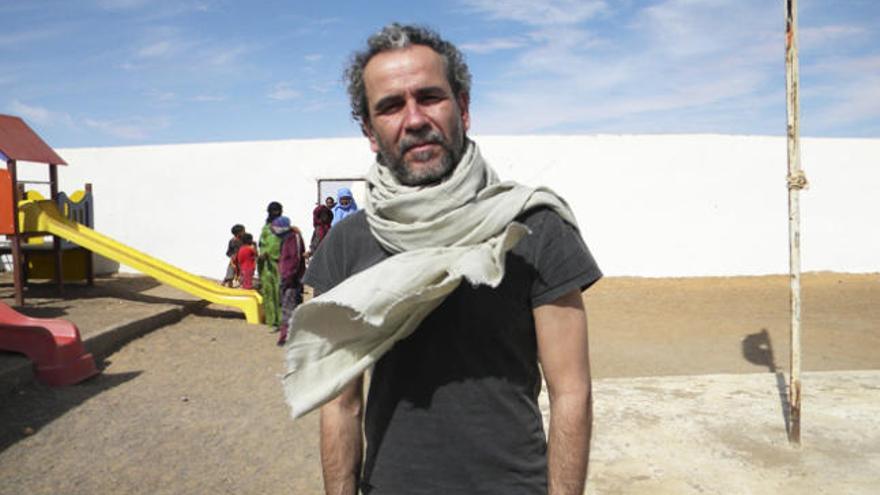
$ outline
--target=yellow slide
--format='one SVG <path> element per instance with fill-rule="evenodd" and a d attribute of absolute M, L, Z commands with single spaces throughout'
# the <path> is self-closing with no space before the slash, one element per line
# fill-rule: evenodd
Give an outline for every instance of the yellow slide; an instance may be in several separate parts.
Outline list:
<path fill-rule="evenodd" d="M 116 241 L 82 225 L 64 218 L 51 200 L 24 201 L 19 204 L 23 232 L 47 232 L 77 244 L 91 251 L 130 267 L 155 278 L 161 282 L 211 302 L 236 307 L 244 311 L 247 322 L 256 324 L 262 322 L 262 299 L 258 292 L 251 290 L 231 289 L 187 272 Z"/>

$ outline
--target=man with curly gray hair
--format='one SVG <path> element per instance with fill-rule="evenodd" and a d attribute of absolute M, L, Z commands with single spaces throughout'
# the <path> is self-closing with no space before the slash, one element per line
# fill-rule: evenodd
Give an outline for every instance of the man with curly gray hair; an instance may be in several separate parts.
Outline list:
<path fill-rule="evenodd" d="M 333 227 L 314 255 L 304 280 L 318 296 L 298 309 L 292 319 L 284 387 L 295 417 L 321 406 L 321 456 L 326 494 L 429 494 L 580 495 L 584 490 L 591 432 L 592 411 L 586 315 L 581 294 L 602 276 L 566 203 L 549 189 L 501 181 L 466 134 L 470 126 L 470 74 L 460 50 L 429 29 L 394 23 L 369 38 L 366 50 L 355 54 L 346 75 L 352 111 L 377 158 L 367 174 L 368 190 L 364 208 Z M 551 403 L 550 427 L 546 437 L 537 400 L 543 373 Z M 372 368 L 367 402 L 363 402 L 363 375 Z"/>
<path fill-rule="evenodd" d="M 439 180 L 452 169 L 461 157 L 464 145 L 464 133 L 456 131 L 447 136 L 453 142 L 445 143 L 437 131 L 429 132 L 426 136 L 412 137 L 399 143 L 389 143 L 382 140 L 384 136 L 375 133 L 370 117 L 365 78 L 366 67 L 375 56 L 384 53 L 398 51 L 414 46 L 430 48 L 441 59 L 450 94 L 463 112 L 465 120 L 469 104 L 471 75 L 460 51 L 452 44 L 444 40 L 436 33 L 428 29 L 412 26 L 404 26 L 394 23 L 368 39 L 368 49 L 355 54 L 351 64 L 345 72 L 353 119 L 359 123 L 364 134 L 369 137 L 380 162 L 391 169 L 405 185 L 419 185 Z M 412 170 L 403 163 L 403 155 L 414 143 L 426 140 L 436 142 L 445 148 L 442 160 L 438 167 L 422 170 Z M 384 104 L 382 114 L 387 111 Z"/>

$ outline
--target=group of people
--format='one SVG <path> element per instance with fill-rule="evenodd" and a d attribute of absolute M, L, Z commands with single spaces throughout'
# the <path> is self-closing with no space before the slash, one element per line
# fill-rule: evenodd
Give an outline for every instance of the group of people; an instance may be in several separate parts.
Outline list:
<path fill-rule="evenodd" d="M 337 200 L 330 196 L 313 210 L 313 234 L 307 249 L 304 243 L 301 230 L 292 224 L 289 218 L 283 215 L 283 206 L 274 200 L 267 207 L 267 217 L 256 245 L 252 234 L 248 233 L 243 225 L 237 223 L 231 228 L 232 237 L 228 243 L 226 255 L 229 259 L 223 285 L 245 289 L 259 289 L 263 300 L 265 324 L 270 326 L 279 333 L 277 344 L 282 345 L 287 341 L 289 320 L 294 310 L 303 300 L 303 277 L 308 259 L 318 248 L 332 226 L 358 209 L 350 189 L 344 187 L 337 190 Z"/>

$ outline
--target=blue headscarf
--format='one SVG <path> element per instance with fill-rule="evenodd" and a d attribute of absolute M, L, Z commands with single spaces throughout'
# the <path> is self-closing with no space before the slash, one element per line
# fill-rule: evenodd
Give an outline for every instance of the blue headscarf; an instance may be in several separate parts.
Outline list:
<path fill-rule="evenodd" d="M 337 195 L 337 202 L 333 209 L 333 218 L 331 226 L 335 226 L 340 221 L 347 216 L 352 214 L 359 210 L 350 189 L 346 187 L 338 188 Z M 350 203 L 346 206 L 341 205 L 341 199 L 345 197 L 350 198 Z"/>
<path fill-rule="evenodd" d="M 288 217 L 284 216 L 279 216 L 272 221 L 270 228 L 274 234 L 282 238 L 286 237 L 291 231 L 291 223 Z"/>

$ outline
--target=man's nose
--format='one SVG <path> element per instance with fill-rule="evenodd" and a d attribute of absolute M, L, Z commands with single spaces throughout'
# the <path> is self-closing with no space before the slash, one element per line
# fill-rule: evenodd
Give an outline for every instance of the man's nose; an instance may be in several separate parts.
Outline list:
<path fill-rule="evenodd" d="M 423 108 L 414 99 L 407 102 L 405 110 L 405 119 L 404 124 L 407 131 L 414 132 L 424 129 L 428 124 L 428 120 Z"/>

